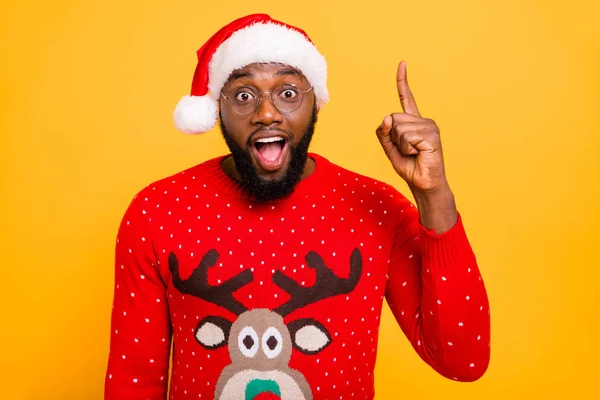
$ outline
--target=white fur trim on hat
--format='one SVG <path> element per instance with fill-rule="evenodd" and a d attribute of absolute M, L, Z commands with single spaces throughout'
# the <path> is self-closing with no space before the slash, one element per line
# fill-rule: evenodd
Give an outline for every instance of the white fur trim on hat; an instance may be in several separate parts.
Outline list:
<path fill-rule="evenodd" d="M 298 69 L 302 72 L 314 89 L 315 96 L 319 107 L 328 102 L 329 98 L 326 82 L 327 78 L 327 65 L 325 59 L 316 48 L 304 35 L 297 31 L 278 24 L 270 23 L 256 23 L 233 33 L 215 52 L 209 64 L 209 92 L 212 99 L 218 101 L 222 88 L 233 71 L 254 63 L 282 63 Z"/>
<path fill-rule="evenodd" d="M 186 134 L 195 134 L 208 131 L 213 128 L 217 120 L 218 114 L 216 101 L 208 96 L 194 96 L 186 95 L 180 99 L 174 111 L 174 119 L 177 129 Z"/>

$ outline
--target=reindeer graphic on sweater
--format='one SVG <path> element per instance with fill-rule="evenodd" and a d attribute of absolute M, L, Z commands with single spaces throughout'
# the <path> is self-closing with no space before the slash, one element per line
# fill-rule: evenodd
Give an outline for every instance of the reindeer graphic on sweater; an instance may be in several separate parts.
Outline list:
<path fill-rule="evenodd" d="M 317 354 L 331 343 L 331 335 L 322 323 L 311 318 L 300 318 L 285 324 L 284 317 L 300 308 L 327 298 L 352 292 L 360 279 L 362 268 L 362 257 L 359 249 L 354 249 L 350 258 L 350 272 L 348 278 L 339 278 L 325 264 L 322 258 L 313 250 L 305 256 L 308 267 L 314 269 L 316 274 L 315 284 L 311 287 L 304 287 L 280 271 L 276 271 L 272 277 L 273 282 L 292 296 L 290 300 L 272 311 L 265 308 L 249 310 L 233 297 L 233 293 L 253 281 L 253 272 L 246 270 L 217 286 L 208 285 L 208 269 L 216 264 L 219 256 L 216 250 L 210 250 L 203 257 L 198 266 L 186 280 L 182 280 L 179 273 L 179 263 L 174 252 L 168 257 L 174 287 L 182 293 L 194 296 L 222 307 L 238 317 L 232 322 L 220 316 L 207 316 L 199 322 L 195 331 L 195 338 L 202 347 L 212 350 L 227 346 L 232 363 L 223 369 L 216 383 L 214 398 L 218 400 L 237 399 L 252 399 L 266 392 L 283 400 L 309 400 L 313 398 L 310 386 L 302 373 L 289 367 L 289 363 L 293 348 L 305 354 Z"/>

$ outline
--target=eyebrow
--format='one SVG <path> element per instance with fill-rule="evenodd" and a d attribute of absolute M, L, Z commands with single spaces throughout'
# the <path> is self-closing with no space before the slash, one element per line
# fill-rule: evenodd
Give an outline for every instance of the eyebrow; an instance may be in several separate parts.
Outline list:
<path fill-rule="evenodd" d="M 242 72 L 232 72 L 230 78 L 229 76 L 229 81 L 235 81 L 236 79 L 245 78 L 252 78 L 254 75 L 249 71 L 244 71 Z M 275 72 L 275 76 L 282 76 L 293 75 L 300 76 L 299 72 L 293 68 L 286 68 Z"/>
<path fill-rule="evenodd" d="M 233 72 L 230 76 L 228 80 L 231 82 L 238 79 L 243 78 L 247 78 L 245 77 L 252 78 L 253 76 L 253 74 L 251 72 L 247 71 L 245 72 Z"/>
<path fill-rule="evenodd" d="M 276 72 L 275 75 L 276 76 L 282 76 L 295 75 L 299 77 L 301 77 L 301 74 L 295 69 L 291 68 L 287 68 Z"/>
<path fill-rule="evenodd" d="M 292 68 L 286 68 L 275 72 L 274 76 L 278 77 L 283 76 L 294 76 L 303 77 L 296 69 Z M 252 78 L 255 76 L 249 71 L 245 71 L 241 72 L 233 72 L 230 76 L 227 82 L 233 82 L 238 79 L 245 78 Z"/>

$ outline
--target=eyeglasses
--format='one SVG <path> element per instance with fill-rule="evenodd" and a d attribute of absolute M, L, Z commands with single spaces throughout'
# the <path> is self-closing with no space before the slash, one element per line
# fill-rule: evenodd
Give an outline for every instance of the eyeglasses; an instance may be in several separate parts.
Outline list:
<path fill-rule="evenodd" d="M 270 94 L 271 101 L 275 108 L 282 113 L 290 113 L 295 111 L 299 108 L 303 101 L 304 95 L 313 89 L 312 85 L 308 90 L 303 90 L 292 84 L 287 83 L 278 86 L 269 92 L 260 92 L 255 88 L 251 86 L 243 86 L 232 89 L 227 96 L 221 92 L 221 96 L 227 100 L 232 110 L 240 115 L 248 115 L 253 113 L 259 106 L 262 100 L 264 94 Z"/>

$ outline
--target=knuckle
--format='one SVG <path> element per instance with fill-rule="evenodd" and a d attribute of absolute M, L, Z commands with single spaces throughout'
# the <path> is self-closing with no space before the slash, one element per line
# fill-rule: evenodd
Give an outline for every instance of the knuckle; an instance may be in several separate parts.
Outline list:
<path fill-rule="evenodd" d="M 411 144 L 405 143 L 402 145 L 403 153 L 406 154 L 411 154 L 412 150 L 413 150 L 412 146 L 409 145 Z"/>
<path fill-rule="evenodd" d="M 432 119 L 427 118 L 429 119 L 427 119 L 428 122 L 436 132 L 439 132 L 439 128 L 436 122 Z"/>
<path fill-rule="evenodd" d="M 407 121 L 411 119 L 411 115 L 409 114 L 398 112 L 392 114 L 393 121 L 396 123 L 399 123 Z"/>

